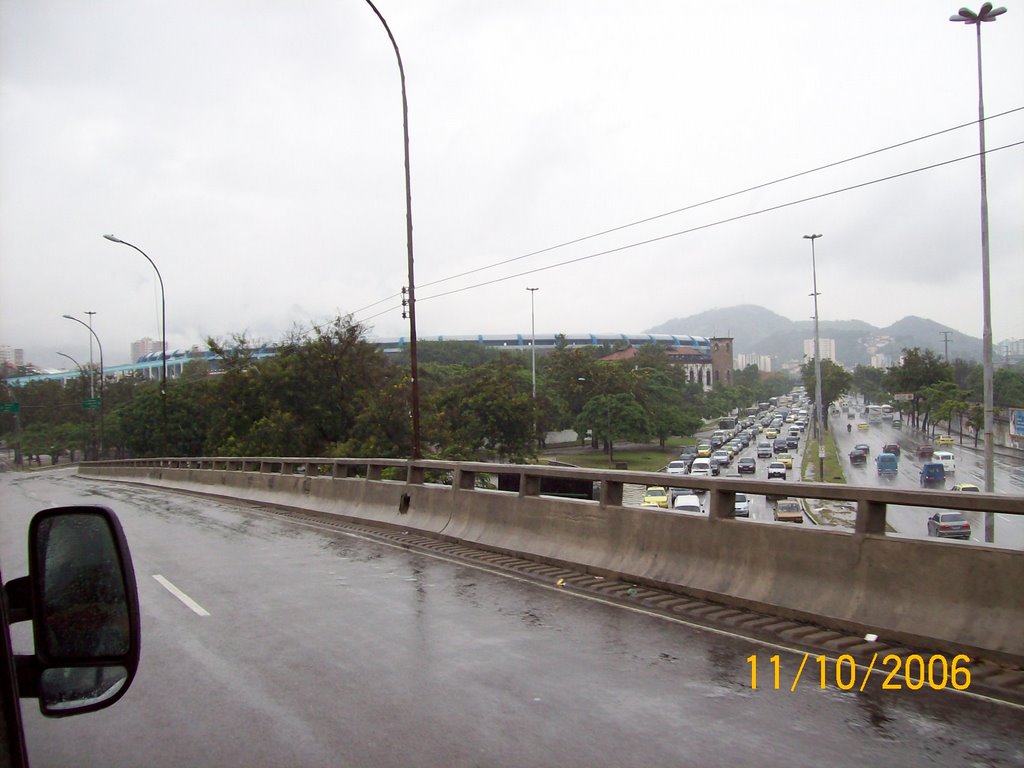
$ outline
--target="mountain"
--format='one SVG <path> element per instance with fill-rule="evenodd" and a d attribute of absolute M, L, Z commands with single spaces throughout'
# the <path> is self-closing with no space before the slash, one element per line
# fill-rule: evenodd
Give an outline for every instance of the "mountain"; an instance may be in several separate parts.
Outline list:
<path fill-rule="evenodd" d="M 945 356 L 947 336 L 949 359 L 981 360 L 981 340 L 961 333 L 929 319 L 908 316 L 885 328 L 880 328 L 860 320 L 823 321 L 819 324 L 820 338 L 834 340 L 838 362 L 849 367 L 870 364 L 873 354 L 885 355 L 894 363 L 904 348 L 930 349 L 940 356 Z M 813 320 L 793 321 L 757 305 L 739 305 L 732 307 L 712 309 L 689 317 L 670 320 L 646 331 L 650 333 L 668 333 L 703 336 L 728 336 L 734 338 L 734 348 L 737 353 L 767 355 L 775 358 L 777 367 L 789 361 L 801 361 L 804 355 L 804 340 L 813 338 Z"/>
<path fill-rule="evenodd" d="M 717 336 L 731 337 L 737 340 L 736 348 L 746 352 L 750 345 L 757 346 L 764 339 L 775 333 L 791 329 L 793 325 L 792 321 L 765 308 L 750 304 L 724 308 L 713 309 L 689 317 L 670 320 L 644 332 L 652 333 L 690 335 L 710 337 Z M 742 348 L 738 344 L 740 338 L 744 340 Z"/>

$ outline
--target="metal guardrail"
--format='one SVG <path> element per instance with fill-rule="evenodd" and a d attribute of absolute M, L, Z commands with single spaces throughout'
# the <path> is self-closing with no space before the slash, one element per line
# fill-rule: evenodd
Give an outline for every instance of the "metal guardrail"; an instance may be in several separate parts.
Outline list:
<path fill-rule="evenodd" d="M 780 497 L 855 502 L 856 512 L 853 534 L 885 535 L 887 506 L 894 505 L 1024 515 L 1024 498 L 995 494 L 951 492 L 932 490 L 915 491 L 809 482 L 784 482 L 723 477 L 710 478 L 651 472 L 469 462 L 375 458 L 257 457 L 203 457 L 199 458 L 157 458 L 82 462 L 81 467 L 120 467 L 237 471 L 341 479 L 360 478 L 368 480 L 425 484 L 448 485 L 462 492 L 477 489 L 477 477 L 487 475 L 512 474 L 519 476 L 518 496 L 540 496 L 543 478 L 591 481 L 596 489 L 596 503 L 603 507 L 623 506 L 623 487 L 628 484 L 655 485 L 671 488 L 703 489 L 709 493 L 709 517 L 715 519 L 734 518 L 735 493 Z"/>

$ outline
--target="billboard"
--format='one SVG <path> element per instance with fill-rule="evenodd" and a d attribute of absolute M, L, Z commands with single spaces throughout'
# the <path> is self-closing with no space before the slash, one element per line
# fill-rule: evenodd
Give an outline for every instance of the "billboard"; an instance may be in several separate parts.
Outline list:
<path fill-rule="evenodd" d="M 1010 432 L 1011 437 L 1020 439 L 1024 439 L 1024 408 L 1009 408 Z"/>

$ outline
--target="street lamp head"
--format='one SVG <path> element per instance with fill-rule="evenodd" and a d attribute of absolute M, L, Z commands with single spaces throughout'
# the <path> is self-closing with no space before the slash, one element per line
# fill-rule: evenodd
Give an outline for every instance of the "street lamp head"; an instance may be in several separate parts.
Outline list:
<path fill-rule="evenodd" d="M 108 240 L 117 243 L 123 243 L 123 241 L 111 234 L 104 234 L 103 237 Z"/>
<path fill-rule="evenodd" d="M 65 319 L 75 320 L 78 318 L 75 318 L 72 316 L 68 314 L 64 314 L 62 317 Z"/>
<path fill-rule="evenodd" d="M 952 15 L 949 20 L 956 23 L 975 24 L 979 24 L 982 22 L 991 22 L 1008 10 L 1004 7 L 993 9 L 992 2 L 985 2 L 976 14 L 967 7 L 961 7 L 957 14 Z"/>
<path fill-rule="evenodd" d="M 822 234 L 812 234 L 808 235 L 804 235 L 803 238 L 806 239 L 811 239 L 812 241 L 823 236 Z"/>

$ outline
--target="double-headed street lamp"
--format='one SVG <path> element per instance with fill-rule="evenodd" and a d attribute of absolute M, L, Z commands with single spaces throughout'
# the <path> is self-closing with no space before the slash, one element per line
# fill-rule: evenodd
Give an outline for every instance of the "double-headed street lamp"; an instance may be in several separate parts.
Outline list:
<path fill-rule="evenodd" d="M 993 354 L 991 316 L 989 258 L 989 236 L 986 167 L 986 160 L 981 43 L 981 27 L 983 22 L 992 22 L 1007 11 L 1005 7 L 993 8 L 992 3 L 986 1 L 976 13 L 965 7 L 960 8 L 957 14 L 950 17 L 950 21 L 976 26 L 978 89 L 980 181 L 981 185 L 981 228 L 983 303 L 983 378 L 984 400 L 984 490 L 989 493 L 994 492 L 994 447 L 993 442 L 994 408 L 993 385 Z M 994 542 L 994 514 L 985 514 L 985 542 Z"/>
<path fill-rule="evenodd" d="M 55 353 L 60 356 L 64 357 L 72 361 L 79 370 L 80 377 L 84 378 L 85 372 L 82 366 L 76 359 L 69 355 L 61 352 Z M 74 462 L 74 451 L 72 448 L 72 456 L 71 458 Z M 92 340 L 90 337 L 90 347 Z M 87 456 L 88 459 L 88 452 L 86 452 Z M 102 407 L 102 401 L 101 404 Z"/>
<path fill-rule="evenodd" d="M 818 435 L 819 461 L 818 482 L 824 482 L 824 460 L 825 456 L 824 441 L 823 412 L 819 328 L 819 318 L 817 298 L 819 294 L 816 285 L 816 270 L 814 241 L 823 236 L 820 234 L 803 235 L 803 238 L 811 240 L 812 250 L 812 264 L 814 311 L 814 360 L 815 382 L 816 418 L 816 428 Z"/>
<path fill-rule="evenodd" d="M 123 244 L 135 250 L 145 257 L 154 269 L 158 278 L 161 292 L 161 312 L 162 342 L 161 359 L 162 363 L 161 384 L 162 419 L 163 424 L 162 441 L 162 452 L 165 456 L 167 452 L 168 422 L 167 415 L 167 363 L 166 306 L 164 284 L 160 272 L 153 260 L 140 248 L 111 234 L 106 234 L 102 237 L 112 242 Z"/>
<path fill-rule="evenodd" d="M 101 457 L 103 453 L 104 431 L 104 380 L 105 378 L 103 350 L 102 345 L 98 336 L 89 324 L 69 314 L 64 314 L 63 318 L 71 320 L 84 326 L 90 332 L 90 349 L 94 337 L 99 350 L 100 362 L 100 396 L 99 400 L 100 420 L 99 451 Z M 91 386 L 91 396 L 95 398 L 95 389 Z"/>

